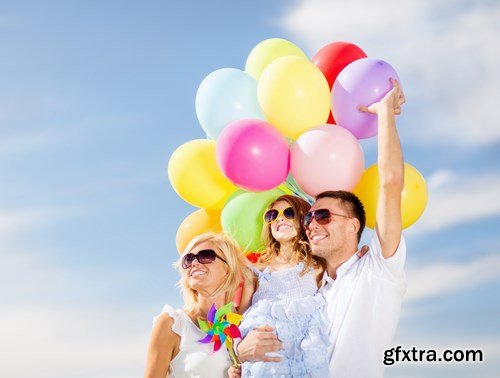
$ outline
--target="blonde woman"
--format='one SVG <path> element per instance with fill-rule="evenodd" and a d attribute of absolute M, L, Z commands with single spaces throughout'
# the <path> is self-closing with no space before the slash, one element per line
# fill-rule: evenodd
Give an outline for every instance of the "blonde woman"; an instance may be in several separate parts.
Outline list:
<path fill-rule="evenodd" d="M 282 347 L 278 354 L 267 354 L 267 361 L 247 361 L 231 376 L 256 377 L 308 377 L 313 376 L 324 377 L 328 376 L 327 338 L 323 337 L 325 327 L 320 310 L 325 304 L 322 295 L 317 295 L 318 283 L 324 270 L 319 262 L 313 258 L 301 221 L 310 208 L 310 204 L 298 197 L 285 195 L 271 203 L 264 215 L 265 225 L 263 231 L 263 237 L 267 247 L 260 257 L 257 266 L 253 269 L 258 277 L 258 288 L 254 294 L 251 307 L 246 313 L 240 328 L 244 336 L 254 329 L 264 325 L 273 327 Z M 243 340 L 239 347 L 240 357 L 244 359 Z"/>
<path fill-rule="evenodd" d="M 203 344 L 198 341 L 206 335 L 198 327 L 197 318 L 206 319 L 208 312 L 213 303 L 218 308 L 233 300 L 239 285 L 243 280 L 244 288 L 240 306 L 238 312 L 243 313 L 248 306 L 254 289 L 253 274 L 246 266 L 245 259 L 238 246 L 223 234 L 207 233 L 194 238 L 186 248 L 175 265 L 178 269 L 181 277 L 179 284 L 183 294 L 184 308 L 175 310 L 166 304 L 160 315 L 156 317 L 150 343 L 145 374 L 145 378 L 184 377 L 225 377 L 232 362 L 225 348 L 221 348 L 218 352 L 213 353 L 213 344 Z"/>

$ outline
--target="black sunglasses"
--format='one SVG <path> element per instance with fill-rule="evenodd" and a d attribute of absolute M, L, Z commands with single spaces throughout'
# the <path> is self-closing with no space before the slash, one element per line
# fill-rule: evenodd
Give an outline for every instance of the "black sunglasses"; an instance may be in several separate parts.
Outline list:
<path fill-rule="evenodd" d="M 319 209 L 317 210 L 308 212 L 304 215 L 303 220 L 303 226 L 306 230 L 311 223 L 313 219 L 320 225 L 326 225 L 331 221 L 333 216 L 339 216 L 347 218 L 352 218 L 352 217 L 345 215 L 331 212 L 327 209 Z"/>
<path fill-rule="evenodd" d="M 288 207 L 281 211 L 280 211 L 276 209 L 270 209 L 265 212 L 264 217 L 265 222 L 270 223 L 276 221 L 281 214 L 287 219 L 291 220 L 295 218 L 295 212 L 293 208 L 292 207 Z"/>
<path fill-rule="evenodd" d="M 222 258 L 212 249 L 207 249 L 199 251 L 197 254 L 188 253 L 182 258 L 181 265 L 183 269 L 187 269 L 192 266 L 192 264 L 195 259 L 201 264 L 206 264 L 213 263 L 217 257 L 218 258 L 227 264 L 226 260 Z"/>

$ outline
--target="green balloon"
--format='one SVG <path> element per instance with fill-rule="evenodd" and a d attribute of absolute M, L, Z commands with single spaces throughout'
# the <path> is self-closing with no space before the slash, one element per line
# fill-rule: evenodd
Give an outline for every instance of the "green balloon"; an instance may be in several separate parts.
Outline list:
<path fill-rule="evenodd" d="M 261 236 L 263 227 L 263 214 L 269 204 L 277 198 L 285 193 L 280 189 L 276 188 L 268 191 L 255 193 L 256 192 L 247 192 L 237 195 L 227 202 L 221 213 L 221 221 L 224 232 L 236 240 L 241 248 L 246 252 L 259 252 L 263 250 L 264 246 L 261 240 Z"/>
<path fill-rule="evenodd" d="M 238 189 L 238 190 L 231 194 L 227 200 L 224 205 L 225 206 L 233 199 L 244 193 L 248 193 L 248 192 L 242 189 Z"/>

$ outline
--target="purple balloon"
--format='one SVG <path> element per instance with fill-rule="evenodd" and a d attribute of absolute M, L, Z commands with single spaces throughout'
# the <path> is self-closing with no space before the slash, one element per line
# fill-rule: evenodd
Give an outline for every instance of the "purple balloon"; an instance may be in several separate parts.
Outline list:
<path fill-rule="evenodd" d="M 377 115 L 361 112 L 356 108 L 360 105 L 368 106 L 379 101 L 392 89 L 391 78 L 396 79 L 399 83 L 399 78 L 396 72 L 392 66 L 383 60 L 371 58 L 362 58 L 351 63 L 342 70 L 334 83 L 332 90 L 332 111 L 337 124 L 347 129 L 359 139 L 364 139 L 377 135 Z"/>
<path fill-rule="evenodd" d="M 216 155 L 219 167 L 226 177 L 239 187 L 247 190 L 256 192 L 269 190 L 281 184 L 286 180 L 290 167 L 290 153 L 287 141 L 273 126 L 264 121 L 256 119 L 242 119 L 228 125 L 219 136 L 216 146 Z"/>

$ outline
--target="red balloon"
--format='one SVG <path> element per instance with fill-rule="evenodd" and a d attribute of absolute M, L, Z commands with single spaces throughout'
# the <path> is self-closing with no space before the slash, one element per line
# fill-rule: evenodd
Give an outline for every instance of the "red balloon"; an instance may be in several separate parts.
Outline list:
<path fill-rule="evenodd" d="M 333 42 L 323 47 L 313 56 L 312 61 L 322 72 L 326 78 L 329 84 L 331 90 L 334 82 L 340 72 L 349 64 L 356 60 L 368 57 L 363 50 L 354 44 L 346 42 Z M 330 111 L 328 122 L 334 125 L 335 121 Z"/>
<path fill-rule="evenodd" d="M 334 119 L 331 110 L 328 118 L 327 123 L 328 124 L 336 124 L 335 120 Z"/>

